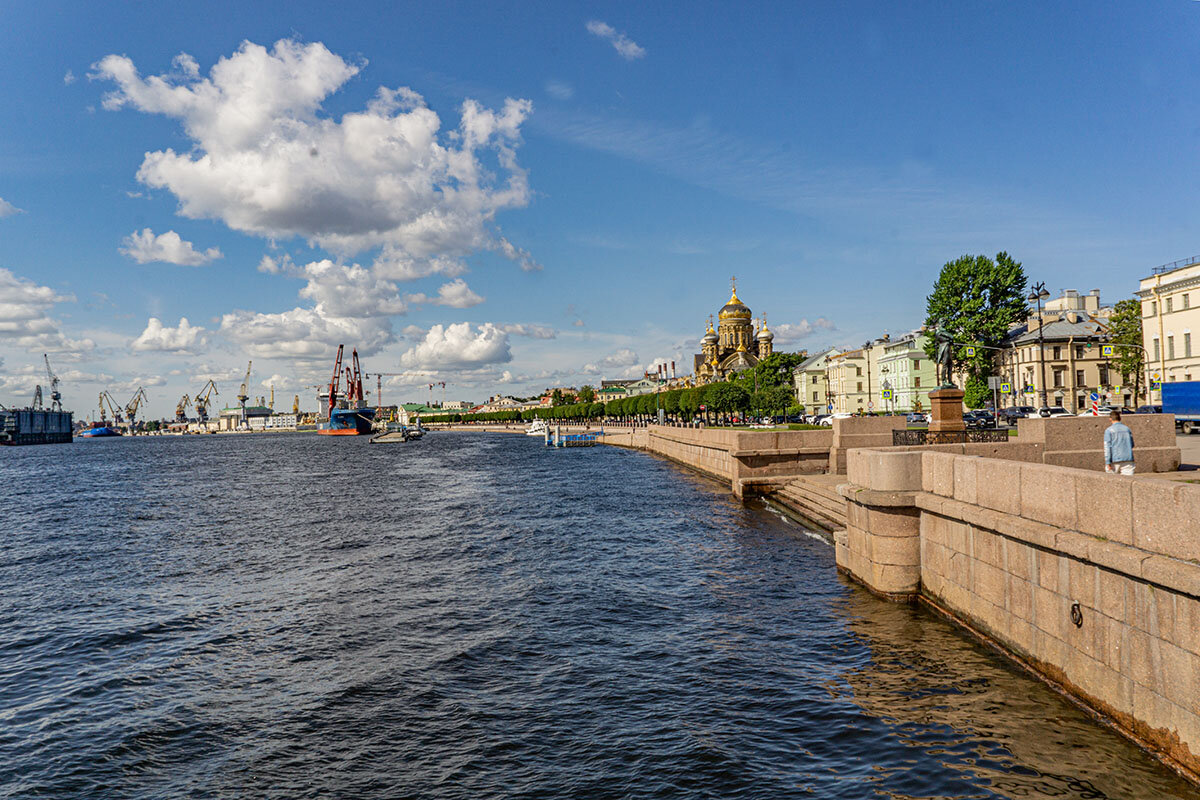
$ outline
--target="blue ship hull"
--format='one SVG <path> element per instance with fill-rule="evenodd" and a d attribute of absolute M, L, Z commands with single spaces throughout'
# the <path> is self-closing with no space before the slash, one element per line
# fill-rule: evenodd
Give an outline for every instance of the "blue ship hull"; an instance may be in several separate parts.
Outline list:
<path fill-rule="evenodd" d="M 317 426 L 317 433 L 325 435 L 369 435 L 372 431 L 372 425 L 375 412 L 374 408 L 362 408 L 358 409 L 333 409 L 329 420 L 319 422 Z"/>

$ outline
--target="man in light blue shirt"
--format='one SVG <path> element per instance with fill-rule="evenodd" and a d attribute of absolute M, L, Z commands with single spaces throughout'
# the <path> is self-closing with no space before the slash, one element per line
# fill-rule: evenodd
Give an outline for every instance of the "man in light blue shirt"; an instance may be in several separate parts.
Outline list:
<path fill-rule="evenodd" d="M 1121 418 L 1120 412 L 1114 410 L 1110 414 L 1110 418 L 1113 422 L 1106 430 L 1104 434 L 1104 451 L 1106 472 L 1124 475 L 1133 475 L 1135 471 L 1133 450 L 1134 444 L 1132 433 L 1128 426 L 1120 422 Z"/>

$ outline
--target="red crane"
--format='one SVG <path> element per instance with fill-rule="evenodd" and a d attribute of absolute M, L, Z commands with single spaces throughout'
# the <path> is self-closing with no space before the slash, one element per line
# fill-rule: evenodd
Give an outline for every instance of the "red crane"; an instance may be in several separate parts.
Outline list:
<path fill-rule="evenodd" d="M 359 360 L 356 348 L 352 352 L 352 367 L 346 367 L 347 387 L 347 404 L 350 409 L 361 408 L 365 403 L 365 399 Z"/>
<path fill-rule="evenodd" d="M 328 400 L 329 414 L 329 418 L 332 419 L 332 412 L 337 406 L 337 398 L 340 388 L 340 382 L 344 345 L 339 345 L 336 358 L 332 377 L 329 386 L 329 396 Z"/>

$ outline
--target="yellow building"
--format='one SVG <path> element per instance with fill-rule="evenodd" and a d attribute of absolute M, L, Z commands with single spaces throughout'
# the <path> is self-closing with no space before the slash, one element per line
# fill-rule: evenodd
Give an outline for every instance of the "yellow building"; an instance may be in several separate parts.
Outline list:
<path fill-rule="evenodd" d="M 794 385 L 798 405 L 810 414 L 826 413 L 828 406 L 828 371 L 829 359 L 838 352 L 835 348 L 831 348 L 809 358 L 794 369 Z"/>
<path fill-rule="evenodd" d="M 1178 381 L 1200 380 L 1200 343 L 1193 347 L 1193 329 L 1200 334 L 1200 256 L 1155 269 L 1150 276 L 1141 280 L 1139 290 L 1135 293 L 1142 303 L 1143 339 L 1151 380 Z M 1159 392 L 1152 392 L 1152 402 L 1160 402 Z"/>
<path fill-rule="evenodd" d="M 868 354 L 863 348 L 829 355 L 827 365 L 828 384 L 827 389 L 827 403 L 834 413 L 867 413 L 872 391 L 868 388 L 869 368 Z"/>
<path fill-rule="evenodd" d="M 760 327 L 756 330 L 750 309 L 739 300 L 735 284 L 730 299 L 719 311 L 717 330 L 713 329 L 711 318 L 706 332 L 700 341 L 702 352 L 694 355 L 694 370 L 697 385 L 701 385 L 726 380 L 736 373 L 754 366 L 772 353 L 774 335 L 767 327 L 764 319 Z"/>
<path fill-rule="evenodd" d="M 1043 388 L 1046 406 L 1062 406 L 1075 414 L 1089 406 L 1091 393 L 1099 394 L 1099 404 L 1134 405 L 1132 376 L 1118 375 L 1110 359 L 1102 354 L 1101 345 L 1108 340 L 1108 329 L 1104 318 L 1084 310 L 1059 311 L 1044 311 L 1040 319 L 1034 312 L 1027 322 L 1015 327 L 1010 331 L 1003 350 L 999 352 L 998 365 L 1000 378 L 1011 385 L 1012 393 L 1001 397 L 1001 407 L 1020 405 L 1039 407 L 1043 405 Z"/>

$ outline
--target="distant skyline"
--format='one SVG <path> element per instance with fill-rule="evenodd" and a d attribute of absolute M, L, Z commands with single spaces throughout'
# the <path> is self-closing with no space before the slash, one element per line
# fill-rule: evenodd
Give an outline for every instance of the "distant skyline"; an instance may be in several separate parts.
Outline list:
<path fill-rule="evenodd" d="M 155 7 L 51 2 L 0 11 L 0 70 L 0 403 L 25 405 L 44 378 L 43 352 L 61 377 L 65 404 L 82 419 L 105 388 L 123 402 L 140 384 L 155 418 L 214 378 L 228 404 L 253 358 L 252 393 L 315 408 L 312 386 L 327 380 L 338 343 L 357 348 L 368 373 L 385 372 L 384 402 L 425 401 L 428 383 L 446 381 L 448 398 L 475 400 L 634 376 L 664 360 L 687 372 L 707 320 L 728 298 L 730 275 L 756 316 L 766 312 L 779 350 L 849 345 L 918 327 L 939 266 L 963 254 L 1009 252 L 1052 291 L 1100 289 L 1105 304 L 1129 297 L 1153 266 L 1200 252 L 1196 224 L 1200 3 L 1179 1 L 1137 5 L 1110 3 L 814 3 L 712 4 L 676 9 L 638 4 L 371 4 L 261 3 Z"/>

